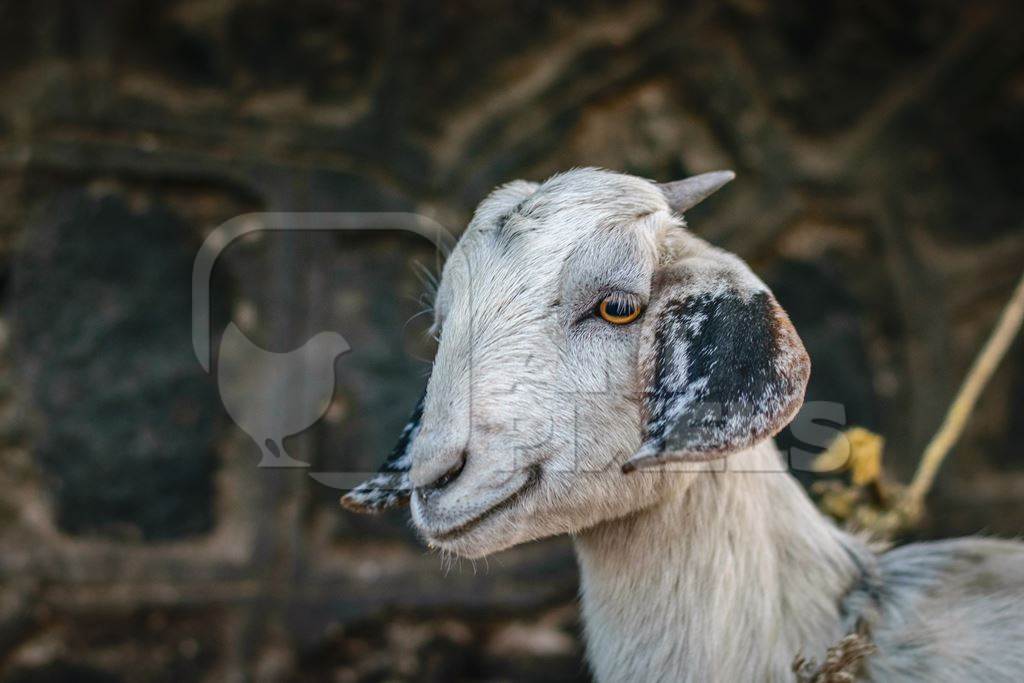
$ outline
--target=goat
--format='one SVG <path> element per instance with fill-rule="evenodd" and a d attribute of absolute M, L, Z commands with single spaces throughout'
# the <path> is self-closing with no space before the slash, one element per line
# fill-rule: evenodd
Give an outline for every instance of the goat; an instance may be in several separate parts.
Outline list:
<path fill-rule="evenodd" d="M 977 538 L 907 545 L 881 554 L 823 517 L 787 471 L 771 439 L 801 407 L 811 366 L 803 344 L 779 303 L 742 260 L 687 232 L 681 214 L 733 178 L 730 172 L 706 174 L 664 185 L 599 169 L 575 169 L 538 184 L 518 180 L 498 188 L 483 201 L 444 267 L 435 305 L 434 332 L 440 336 L 432 376 L 400 441 L 378 474 L 343 497 L 346 507 L 370 513 L 411 500 L 412 521 L 429 546 L 467 558 L 481 557 L 529 540 L 570 533 L 581 569 L 581 596 L 588 662 L 598 681 L 791 681 L 795 655 L 819 656 L 850 632 L 868 633 L 875 648 L 860 674 L 872 681 L 1021 680 L 1024 663 L 1024 544 Z"/>

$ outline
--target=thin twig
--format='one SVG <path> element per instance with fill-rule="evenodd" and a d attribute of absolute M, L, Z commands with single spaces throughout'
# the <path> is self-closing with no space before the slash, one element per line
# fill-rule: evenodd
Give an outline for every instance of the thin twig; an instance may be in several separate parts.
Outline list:
<path fill-rule="evenodd" d="M 1022 275 L 994 330 L 974 362 L 957 395 L 950 407 L 939 430 L 928 443 L 914 478 L 905 493 L 906 510 L 915 516 L 920 512 L 924 498 L 933 484 L 936 474 L 944 459 L 959 438 L 981 392 L 988 382 L 1024 322 L 1024 275 Z"/>

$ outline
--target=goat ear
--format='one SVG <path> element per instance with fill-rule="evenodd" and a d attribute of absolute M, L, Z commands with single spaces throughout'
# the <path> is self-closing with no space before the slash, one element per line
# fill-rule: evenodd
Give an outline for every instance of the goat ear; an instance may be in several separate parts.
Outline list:
<path fill-rule="evenodd" d="M 341 498 L 341 504 L 351 511 L 372 514 L 408 503 L 412 487 L 409 478 L 409 473 L 412 463 L 410 447 L 418 432 L 423 411 L 425 393 L 419 400 L 409 420 L 403 429 L 398 442 L 385 461 L 376 475 L 354 488 Z"/>
<path fill-rule="evenodd" d="M 641 380 L 644 384 L 643 409 L 646 420 L 643 446 L 623 467 L 623 472 L 673 461 L 700 461 L 718 458 L 750 446 L 779 432 L 795 415 L 802 403 L 810 371 L 809 357 L 790 320 L 770 292 L 737 257 L 716 250 L 711 257 L 685 259 L 657 275 L 642 334 Z"/>

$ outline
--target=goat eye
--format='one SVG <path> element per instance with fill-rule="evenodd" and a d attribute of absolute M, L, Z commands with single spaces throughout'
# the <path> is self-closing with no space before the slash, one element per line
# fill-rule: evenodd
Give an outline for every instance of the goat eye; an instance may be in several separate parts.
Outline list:
<path fill-rule="evenodd" d="M 632 322 L 638 318 L 641 312 L 640 303 L 633 296 L 623 293 L 615 293 L 602 300 L 597 307 L 595 312 L 597 316 L 610 323 L 618 325 L 624 325 Z"/>

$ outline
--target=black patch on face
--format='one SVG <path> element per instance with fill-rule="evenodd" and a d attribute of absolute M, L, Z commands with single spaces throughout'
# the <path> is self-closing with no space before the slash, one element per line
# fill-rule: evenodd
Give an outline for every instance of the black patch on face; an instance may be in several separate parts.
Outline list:
<path fill-rule="evenodd" d="M 655 352 L 654 375 L 644 398 L 649 418 L 644 447 L 649 452 L 671 451 L 711 458 L 749 445 L 781 429 L 780 418 L 802 394 L 803 385 L 799 377 L 790 377 L 786 367 L 780 367 L 780 323 L 775 313 L 776 304 L 766 291 L 743 297 L 739 293 L 701 294 L 670 302 L 665 306 L 655 329 Z"/>
<path fill-rule="evenodd" d="M 425 391 L 418 401 L 408 421 L 400 435 L 399 440 L 388 456 L 380 471 L 385 472 L 408 472 L 411 465 L 407 456 L 414 434 L 418 428 L 423 414 L 425 399 Z"/>
<path fill-rule="evenodd" d="M 407 502 L 412 488 L 408 476 L 412 463 L 410 448 L 419 428 L 424 408 L 425 392 L 418 401 L 411 416 L 401 432 L 399 440 L 388 456 L 377 474 L 342 497 L 342 503 L 346 508 L 358 512 L 378 512 Z"/>

